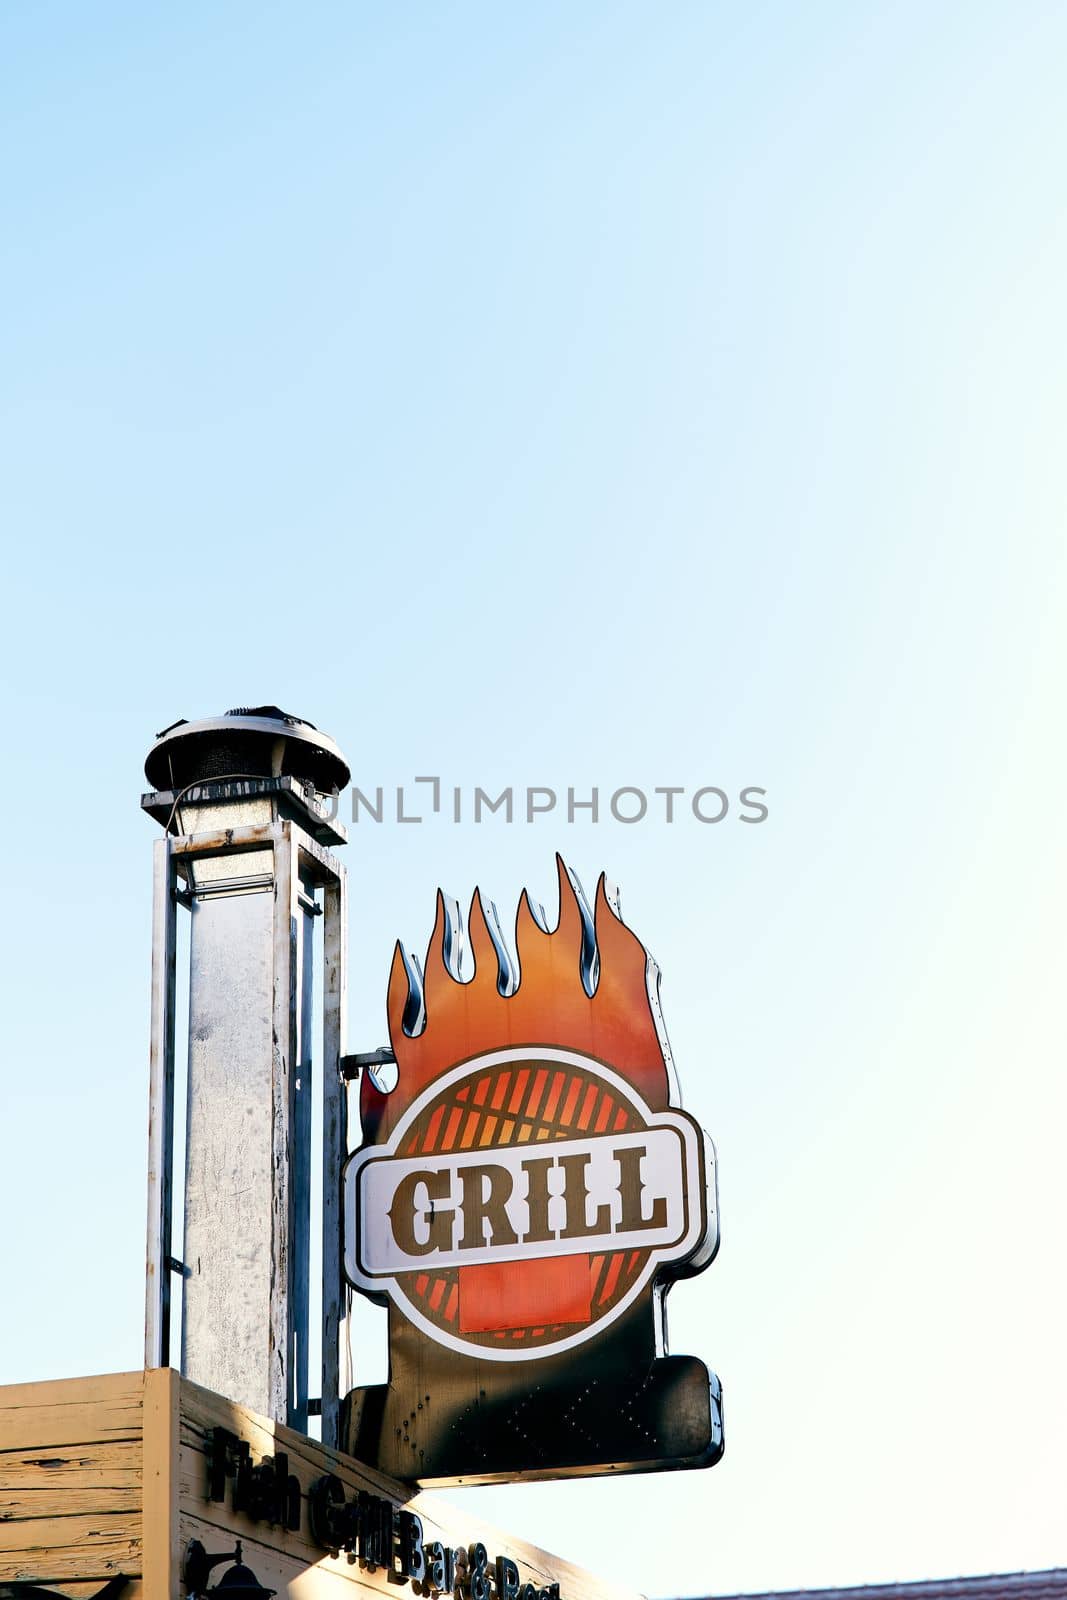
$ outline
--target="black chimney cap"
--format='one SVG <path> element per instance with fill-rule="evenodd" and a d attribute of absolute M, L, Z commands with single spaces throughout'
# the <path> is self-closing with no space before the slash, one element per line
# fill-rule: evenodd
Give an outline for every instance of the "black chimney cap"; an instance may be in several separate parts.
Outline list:
<path fill-rule="evenodd" d="M 182 719 L 160 732 L 145 762 L 145 775 L 155 789 L 180 790 L 194 783 L 238 777 L 289 777 L 312 784 L 321 794 L 344 788 L 351 776 L 349 767 L 336 743 L 312 724 L 271 704 L 248 708 L 235 708 L 222 716 L 191 721 Z"/>

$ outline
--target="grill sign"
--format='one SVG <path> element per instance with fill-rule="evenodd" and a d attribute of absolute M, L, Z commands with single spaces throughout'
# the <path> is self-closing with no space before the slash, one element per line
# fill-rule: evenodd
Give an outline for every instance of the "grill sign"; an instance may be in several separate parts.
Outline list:
<path fill-rule="evenodd" d="M 504 1360 L 529 1359 L 532 1343 L 541 1355 L 586 1341 L 631 1304 L 660 1263 L 686 1259 L 703 1244 L 706 1230 L 705 1206 L 690 1207 L 689 1196 L 702 1200 L 705 1182 L 701 1133 L 685 1115 L 639 1108 L 618 1076 L 590 1058 L 544 1047 L 535 1058 L 525 1049 L 497 1052 L 456 1069 L 441 1086 L 413 1106 L 383 1151 L 361 1150 L 350 1165 L 348 1179 L 356 1224 L 349 1232 L 348 1274 L 355 1285 L 372 1292 L 387 1290 L 427 1334 L 449 1346 Z M 434 1306 L 417 1292 L 426 1272 L 521 1263 L 535 1274 L 533 1296 L 513 1269 L 498 1281 L 492 1270 L 455 1283 L 458 1314 L 449 1324 L 443 1293 Z M 442 1133 L 448 1092 L 472 1128 L 468 1148 L 404 1155 L 420 1124 Z M 537 1113 L 567 1115 L 577 1130 L 595 1120 L 629 1127 L 639 1119 L 641 1131 L 604 1131 L 530 1143 L 550 1123 L 536 1122 Z M 474 1132 L 493 1115 L 498 1100 L 497 1120 L 527 1133 L 527 1139 L 489 1150 L 474 1146 Z M 613 1259 L 594 1307 L 588 1262 L 593 1254 Z M 544 1303 L 537 1314 L 555 1324 L 537 1331 L 527 1322 L 532 1297 Z M 520 1342 L 485 1339 L 511 1324 L 530 1336 Z M 621 1271 L 636 1253 L 641 1271 Z M 615 1293 L 625 1276 L 625 1293 Z"/>
<path fill-rule="evenodd" d="M 697 1124 L 681 1108 L 658 1001 L 658 969 L 620 917 L 617 900 L 601 878 L 593 915 L 576 880 L 560 862 L 560 919 L 550 934 L 523 895 L 517 925 L 519 972 L 515 974 L 495 915 L 475 894 L 469 922 L 474 975 L 462 981 L 462 926 L 456 907 L 441 896 L 425 973 L 398 947 L 389 988 L 390 1031 L 400 1079 L 390 1094 L 371 1079 L 362 1086 L 364 1146 L 350 1158 L 345 1171 L 345 1270 L 353 1286 L 390 1307 L 390 1383 L 354 1392 L 347 1401 L 348 1448 L 400 1478 L 440 1484 L 712 1463 L 723 1448 L 717 1382 L 694 1357 L 664 1357 L 663 1295 L 671 1280 L 702 1270 L 718 1247 L 713 1150 Z"/>

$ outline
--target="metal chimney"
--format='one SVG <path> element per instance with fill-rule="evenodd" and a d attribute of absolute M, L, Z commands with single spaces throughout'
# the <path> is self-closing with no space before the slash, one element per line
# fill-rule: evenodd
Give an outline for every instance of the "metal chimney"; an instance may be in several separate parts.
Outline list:
<path fill-rule="evenodd" d="M 338 1173 L 347 1150 L 346 1097 L 339 1070 L 345 1023 L 345 870 L 327 849 L 347 839 L 336 818 L 338 793 L 350 779 L 349 767 L 334 742 L 307 722 L 269 705 L 171 726 L 159 735 L 144 764 L 152 790 L 140 803 L 165 829 L 155 848 L 154 885 L 146 1367 L 171 1364 L 171 1275 L 183 1276 L 179 1363 L 183 1374 L 269 1418 L 306 1431 L 309 1410 L 310 1198 L 313 1094 L 322 1097 L 322 1425 L 324 1443 L 336 1443 L 342 1307 Z M 188 912 L 188 1065 L 185 1151 L 174 1150 L 175 1006 L 178 912 Z M 321 1066 L 313 1062 L 314 928 L 323 919 Z M 172 1181 L 175 1159 L 185 1164 L 182 1261 L 172 1254 Z"/>

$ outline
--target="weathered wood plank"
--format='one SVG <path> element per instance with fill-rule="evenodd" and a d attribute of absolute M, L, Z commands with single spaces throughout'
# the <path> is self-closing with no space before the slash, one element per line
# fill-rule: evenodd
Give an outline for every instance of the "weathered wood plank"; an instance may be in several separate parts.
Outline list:
<path fill-rule="evenodd" d="M 61 1450 L 24 1449 L 0 1453 L 0 1495 L 6 1492 L 61 1491 L 69 1488 L 107 1486 L 112 1484 L 120 1488 L 140 1486 L 142 1472 L 142 1450 L 139 1440 L 118 1440 L 105 1443 L 97 1442 L 66 1447 Z"/>
<path fill-rule="evenodd" d="M 31 1580 L 42 1583 L 71 1578 L 104 1580 L 119 1573 L 141 1574 L 140 1516 L 95 1514 L 57 1518 L 49 1517 L 0 1524 L 0 1581 Z"/>
<path fill-rule="evenodd" d="M 85 1580 L 74 1580 L 52 1579 L 48 1585 L 50 1591 L 69 1600 L 94 1600 L 101 1588 L 101 1581 L 97 1578 Z M 132 1578 L 121 1592 L 121 1600 L 152 1600 L 139 1578 Z"/>
<path fill-rule="evenodd" d="M 140 1519 L 142 1500 L 142 1485 L 139 1473 L 134 1482 L 120 1485 L 113 1482 L 92 1486 L 78 1484 L 61 1487 L 9 1490 L 0 1486 L 0 1524 L 13 1526 L 25 1521 L 95 1514 L 107 1515 L 134 1513 Z"/>
<path fill-rule="evenodd" d="M 38 1405 L 60 1405 L 72 1402 L 81 1404 L 115 1400 L 124 1397 L 140 1397 L 144 1381 L 144 1371 L 138 1371 L 64 1379 L 46 1380 L 0 1387 L 0 1411 Z"/>
<path fill-rule="evenodd" d="M 143 1372 L 34 1384 L 0 1387 L 0 1452 L 39 1450 L 42 1456 L 61 1447 L 141 1437 Z"/>
<path fill-rule="evenodd" d="M 142 1373 L 9 1386 L 0 1389 L 0 1581 L 30 1580 L 61 1589 L 73 1596 L 94 1594 L 105 1580 L 119 1573 L 139 1576 L 142 1499 Z"/>

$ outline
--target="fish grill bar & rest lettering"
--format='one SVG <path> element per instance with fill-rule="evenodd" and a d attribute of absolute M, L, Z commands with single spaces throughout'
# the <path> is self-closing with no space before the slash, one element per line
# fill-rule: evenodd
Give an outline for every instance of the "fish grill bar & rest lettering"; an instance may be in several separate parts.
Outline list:
<path fill-rule="evenodd" d="M 409 1580 L 416 1594 L 431 1596 L 450 1594 L 457 1600 L 561 1600 L 558 1582 L 541 1588 L 529 1582 L 523 1583 L 516 1563 L 503 1555 L 491 1563 L 485 1546 L 479 1542 L 454 1548 L 437 1541 L 424 1542 L 420 1517 L 362 1489 L 347 1499 L 341 1479 L 327 1474 L 317 1481 L 309 1496 L 311 1535 L 315 1542 L 334 1554 L 347 1553 L 350 1560 L 358 1559 L 372 1567 L 383 1567 L 399 1580 Z"/>
<path fill-rule="evenodd" d="M 491 1562 L 485 1546 L 479 1542 L 453 1548 L 439 1540 L 426 1541 L 420 1516 L 362 1488 L 347 1495 L 343 1482 L 335 1474 L 324 1474 L 315 1481 L 308 1496 L 310 1538 L 328 1553 L 387 1571 L 394 1582 L 409 1582 L 418 1596 L 452 1595 L 453 1600 L 561 1600 L 558 1582 L 542 1587 L 522 1582 L 517 1563 L 502 1555 Z M 298 1478 L 289 1472 L 288 1454 L 279 1452 L 254 1464 L 249 1444 L 224 1427 L 212 1428 L 209 1441 L 207 1500 L 225 1503 L 229 1484 L 231 1508 L 254 1522 L 265 1522 L 291 1532 L 301 1530 L 301 1492 Z"/>

